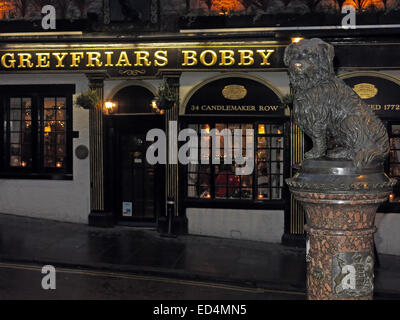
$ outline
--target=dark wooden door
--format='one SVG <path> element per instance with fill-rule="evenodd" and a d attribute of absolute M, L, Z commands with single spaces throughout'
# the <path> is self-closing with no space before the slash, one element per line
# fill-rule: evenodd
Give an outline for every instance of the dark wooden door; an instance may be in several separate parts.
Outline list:
<path fill-rule="evenodd" d="M 161 128 L 162 123 L 157 118 L 136 116 L 116 122 L 116 152 L 115 157 L 116 171 L 116 198 L 115 209 L 117 214 L 117 218 L 120 223 L 147 224 L 156 223 L 164 208 L 165 186 L 164 172 L 165 166 L 161 165 L 150 165 L 146 159 L 146 152 L 148 148 L 153 142 L 146 142 L 146 135 L 148 131 L 154 128 Z"/>

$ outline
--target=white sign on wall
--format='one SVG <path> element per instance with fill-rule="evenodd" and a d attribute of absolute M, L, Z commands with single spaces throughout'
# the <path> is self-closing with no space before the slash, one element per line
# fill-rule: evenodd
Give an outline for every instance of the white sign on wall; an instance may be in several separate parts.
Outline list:
<path fill-rule="evenodd" d="M 132 217 L 133 210 L 132 209 L 132 202 L 123 202 L 122 209 L 122 215 L 125 217 Z"/>

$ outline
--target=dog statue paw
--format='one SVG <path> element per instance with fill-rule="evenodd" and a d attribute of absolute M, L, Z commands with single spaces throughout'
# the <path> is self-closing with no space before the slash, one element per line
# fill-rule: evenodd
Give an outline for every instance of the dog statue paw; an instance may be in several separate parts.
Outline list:
<path fill-rule="evenodd" d="M 343 148 L 336 148 L 336 149 L 328 151 L 327 153 L 327 157 L 329 158 L 336 159 L 345 159 L 349 160 L 353 159 L 354 155 L 353 151 Z"/>
<path fill-rule="evenodd" d="M 321 158 L 325 156 L 325 150 L 318 149 L 314 147 L 309 151 L 305 153 L 305 159 L 317 159 Z"/>

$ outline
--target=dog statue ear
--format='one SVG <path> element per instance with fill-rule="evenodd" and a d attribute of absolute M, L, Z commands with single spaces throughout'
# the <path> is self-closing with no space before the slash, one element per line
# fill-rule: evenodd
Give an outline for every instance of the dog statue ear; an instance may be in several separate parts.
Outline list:
<path fill-rule="evenodd" d="M 334 55 L 334 48 L 331 44 L 324 42 L 325 43 L 320 43 L 319 45 L 327 56 L 329 61 L 333 61 Z"/>
<path fill-rule="evenodd" d="M 285 66 L 289 66 L 290 59 L 292 58 L 293 44 L 289 44 L 291 45 L 287 46 L 284 52 L 284 60 L 283 58 Z"/>

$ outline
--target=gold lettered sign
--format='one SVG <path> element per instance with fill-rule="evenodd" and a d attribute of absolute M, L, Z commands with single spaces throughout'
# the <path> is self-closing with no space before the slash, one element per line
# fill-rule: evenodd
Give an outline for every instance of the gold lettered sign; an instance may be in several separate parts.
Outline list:
<path fill-rule="evenodd" d="M 282 57 L 284 46 L 277 46 L 257 44 L 257 46 L 231 43 L 211 45 L 210 44 L 182 45 L 183 46 L 168 44 L 156 47 L 146 46 L 119 47 L 111 46 L 102 47 L 98 45 L 76 48 L 55 46 L 51 48 L 14 49 L 0 50 L 0 72 L 63 71 L 105 71 L 114 76 L 145 76 L 154 75 L 163 70 L 261 70 L 283 68 Z"/>

